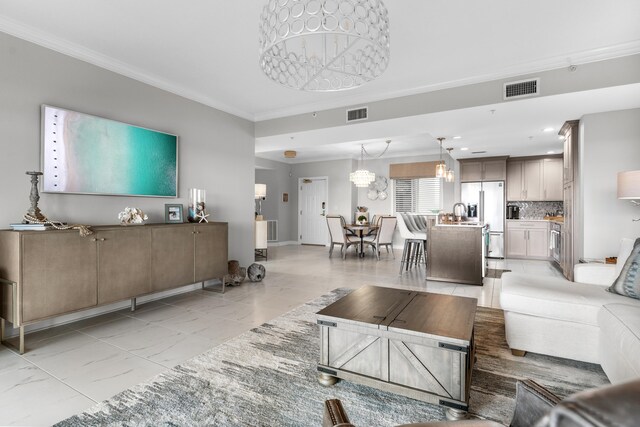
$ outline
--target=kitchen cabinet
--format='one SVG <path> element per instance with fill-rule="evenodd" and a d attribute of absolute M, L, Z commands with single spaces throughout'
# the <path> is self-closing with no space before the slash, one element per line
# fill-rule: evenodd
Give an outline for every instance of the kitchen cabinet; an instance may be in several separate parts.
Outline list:
<path fill-rule="evenodd" d="M 573 267 L 575 263 L 573 240 L 574 242 L 573 233 L 574 216 L 573 211 L 573 182 L 569 182 L 564 185 L 564 201 L 563 205 L 564 211 L 564 221 L 561 236 L 561 264 L 564 276 L 569 280 L 573 280 Z"/>
<path fill-rule="evenodd" d="M 580 188 L 581 184 L 578 158 L 579 156 L 579 120 L 572 120 L 565 122 L 558 135 L 564 136 L 563 179 L 564 183 L 563 194 L 563 207 L 565 215 L 561 238 L 562 243 L 561 250 L 561 263 L 564 275 L 568 280 L 573 280 L 573 267 L 582 255 L 582 249 L 583 245 L 581 232 L 574 232 L 574 230 L 581 230 L 583 221 L 582 214 L 575 202 L 579 201 Z"/>
<path fill-rule="evenodd" d="M 543 200 L 548 201 L 559 201 L 563 200 L 563 159 L 557 158 L 543 159 L 543 183 L 544 187 L 543 192 Z"/>
<path fill-rule="evenodd" d="M 543 186 L 542 159 L 536 159 L 534 160 L 527 160 L 509 161 L 507 168 L 507 175 L 508 201 L 539 201 L 543 199 Z"/>
<path fill-rule="evenodd" d="M 540 221 L 522 221 L 516 220 L 507 222 L 507 257 L 541 259 L 549 259 L 549 226 L 548 222 Z"/>
<path fill-rule="evenodd" d="M 562 200 L 562 160 L 558 158 L 537 158 L 533 159 L 514 160 L 507 163 L 507 201 L 557 201 Z"/>
<path fill-rule="evenodd" d="M 506 157 L 504 158 L 491 158 L 467 160 L 465 159 L 460 160 L 460 182 L 493 181 L 506 180 Z"/>

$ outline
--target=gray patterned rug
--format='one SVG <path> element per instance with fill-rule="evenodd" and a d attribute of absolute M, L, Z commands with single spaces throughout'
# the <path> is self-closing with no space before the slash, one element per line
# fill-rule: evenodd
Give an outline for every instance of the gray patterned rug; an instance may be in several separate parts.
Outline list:
<path fill-rule="evenodd" d="M 59 426 L 297 426 L 313 427 L 321 426 L 323 403 L 327 398 L 340 398 L 345 406 L 353 423 L 358 426 L 384 426 L 444 419 L 444 412 L 440 407 L 343 381 L 327 389 L 316 382 L 316 366 L 319 344 L 319 335 L 315 321 L 315 312 L 348 293 L 350 289 L 338 289 L 206 352 L 175 368 L 115 396 L 78 415 L 61 422 Z M 596 365 L 533 354 L 520 358 L 512 356 L 505 342 L 502 310 L 479 308 L 476 319 L 477 362 L 473 373 L 470 410 L 474 417 L 487 418 L 507 425 L 513 412 L 516 379 L 532 378 L 561 396 L 609 382 L 600 367 Z"/>

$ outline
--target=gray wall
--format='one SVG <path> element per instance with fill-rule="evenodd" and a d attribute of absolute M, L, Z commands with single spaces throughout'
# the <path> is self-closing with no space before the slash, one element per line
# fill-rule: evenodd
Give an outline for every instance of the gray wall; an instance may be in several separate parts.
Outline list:
<path fill-rule="evenodd" d="M 577 72 L 568 72 L 567 67 L 497 80 L 427 92 L 367 103 L 368 108 L 368 123 L 378 121 L 431 113 L 513 101 L 504 101 L 502 96 L 503 84 L 510 81 L 539 77 L 543 83 L 540 88 L 540 97 L 636 83 L 640 81 L 640 54 L 628 56 L 578 65 Z M 256 137 L 262 137 L 303 132 L 309 130 L 345 126 L 345 109 L 361 107 L 360 104 L 318 111 L 313 116 L 307 113 L 256 122 Z"/>
<path fill-rule="evenodd" d="M 193 187 L 207 189 L 207 207 L 213 220 L 229 222 L 229 256 L 247 265 L 253 258 L 254 126 L 251 122 L 158 89 L 131 79 L 16 38 L 0 32 L 0 127 L 3 147 L 0 163 L 2 182 L 0 189 L 0 227 L 7 228 L 9 223 L 19 222 L 29 206 L 29 181 L 24 171 L 40 169 L 40 105 L 44 103 L 171 133 L 180 136 L 179 165 L 179 199 L 75 195 L 42 194 L 40 208 L 51 219 L 97 225 L 117 223 L 117 214 L 126 206 L 139 207 L 149 214 L 150 222 L 164 222 L 164 203 L 187 203 L 187 189 Z"/>
<path fill-rule="evenodd" d="M 291 215 L 295 212 L 292 207 L 292 191 L 295 191 L 295 185 L 289 175 L 291 171 L 290 165 L 280 162 L 256 158 L 255 183 L 262 183 L 267 185 L 267 197 L 262 203 L 262 210 L 264 218 L 268 220 L 278 220 L 278 242 L 283 242 L 296 240 L 292 225 Z M 289 202 L 283 202 L 283 193 L 289 193 Z"/>
<path fill-rule="evenodd" d="M 640 208 L 632 205 L 628 200 L 617 200 L 617 173 L 623 171 L 640 170 L 640 109 L 626 110 L 586 115 L 581 118 L 581 167 L 583 188 L 582 192 L 583 208 L 584 256 L 588 258 L 600 258 L 617 255 L 620 239 L 624 237 L 633 238 L 640 238 L 640 222 L 632 222 L 632 218 L 640 218 Z"/>
<path fill-rule="evenodd" d="M 279 223 L 279 242 L 298 241 L 298 179 L 308 177 L 328 177 L 328 214 L 342 215 L 350 222 L 357 206 L 367 206 L 372 214 L 389 214 L 393 213 L 391 188 L 389 186 L 389 197 L 384 201 L 377 200 L 372 201 L 367 198 L 367 189 L 357 189 L 349 180 L 349 173 L 357 169 L 359 161 L 350 159 L 290 164 L 260 158 L 256 158 L 256 183 L 267 183 L 267 199 L 263 203 L 263 214 L 266 219 L 277 219 Z M 406 157 L 392 157 L 373 160 L 366 160 L 365 167 L 378 175 L 389 177 L 389 164 L 438 160 L 438 156 L 410 156 Z M 456 183 L 444 183 L 444 210 L 450 210 L 457 198 L 455 189 L 460 186 Z M 457 177 L 460 164 L 445 153 L 447 164 L 454 165 Z M 282 192 L 289 192 L 289 204 L 281 202 Z M 397 239 L 396 243 L 401 246 L 401 241 Z"/>

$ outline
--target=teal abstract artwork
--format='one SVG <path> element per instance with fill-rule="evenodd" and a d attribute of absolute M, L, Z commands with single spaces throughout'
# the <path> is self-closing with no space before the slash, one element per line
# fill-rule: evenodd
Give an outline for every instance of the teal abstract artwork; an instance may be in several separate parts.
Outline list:
<path fill-rule="evenodd" d="M 42 116 L 44 191 L 56 193 L 73 193 L 163 197 L 177 197 L 177 155 L 178 143 L 177 136 L 98 117 L 50 106 L 43 106 Z"/>

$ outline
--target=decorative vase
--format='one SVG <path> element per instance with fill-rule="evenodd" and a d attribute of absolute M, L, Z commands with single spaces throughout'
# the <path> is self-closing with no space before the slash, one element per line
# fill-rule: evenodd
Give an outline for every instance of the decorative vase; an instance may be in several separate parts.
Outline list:
<path fill-rule="evenodd" d="M 193 223 L 198 223 L 205 214 L 206 196 L 206 190 L 193 188 L 189 190 L 188 222 Z"/>
<path fill-rule="evenodd" d="M 266 271 L 264 266 L 260 264 L 256 263 L 254 263 L 249 266 L 247 273 L 248 277 L 251 282 L 260 282 L 266 275 Z"/>

